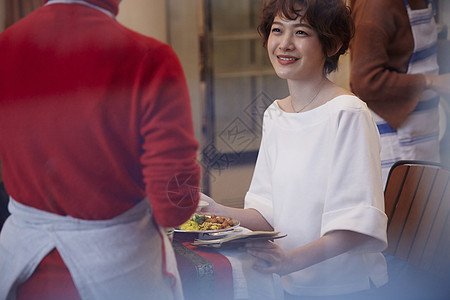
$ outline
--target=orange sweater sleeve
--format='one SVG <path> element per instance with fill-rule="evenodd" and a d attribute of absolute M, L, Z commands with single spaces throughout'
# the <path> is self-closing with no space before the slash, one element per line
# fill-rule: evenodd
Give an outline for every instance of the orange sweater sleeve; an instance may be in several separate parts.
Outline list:
<path fill-rule="evenodd" d="M 351 43 L 351 66 L 350 85 L 353 92 L 368 104 L 371 109 L 386 120 L 392 127 L 397 128 L 412 111 L 417 104 L 425 86 L 425 77 L 421 74 L 406 74 L 409 61 L 412 55 L 414 43 L 407 13 L 402 0 L 353 0 L 352 5 L 352 12 L 356 28 L 354 37 Z"/>

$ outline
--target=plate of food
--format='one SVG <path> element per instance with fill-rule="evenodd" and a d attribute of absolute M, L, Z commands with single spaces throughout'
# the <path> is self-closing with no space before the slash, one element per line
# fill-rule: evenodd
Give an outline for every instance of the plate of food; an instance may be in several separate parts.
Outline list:
<path fill-rule="evenodd" d="M 190 219 L 180 226 L 175 228 L 174 232 L 197 233 L 214 233 L 228 231 L 235 229 L 240 225 L 239 221 L 235 219 L 228 217 L 223 216 L 219 216 L 212 214 L 199 214 L 195 213 Z"/>

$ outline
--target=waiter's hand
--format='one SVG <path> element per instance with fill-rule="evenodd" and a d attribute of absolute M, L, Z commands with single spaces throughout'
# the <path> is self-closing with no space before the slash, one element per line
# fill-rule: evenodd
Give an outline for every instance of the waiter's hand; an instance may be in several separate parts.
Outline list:
<path fill-rule="evenodd" d="M 245 248 L 246 252 L 260 260 L 253 265 L 253 268 L 258 271 L 264 273 L 275 273 L 281 276 L 291 273 L 290 267 L 289 258 L 286 252 L 279 247 L 276 243 L 269 241 L 262 242 L 247 242 L 244 248 Z"/>

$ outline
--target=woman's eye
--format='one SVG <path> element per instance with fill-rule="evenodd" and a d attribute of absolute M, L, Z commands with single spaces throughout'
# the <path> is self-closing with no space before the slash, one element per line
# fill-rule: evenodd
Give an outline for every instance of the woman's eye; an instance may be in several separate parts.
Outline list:
<path fill-rule="evenodd" d="M 299 30 L 295 33 L 298 35 L 307 35 L 307 33 L 305 31 Z"/>
<path fill-rule="evenodd" d="M 272 28 L 271 32 L 280 32 L 282 31 L 278 28 Z"/>

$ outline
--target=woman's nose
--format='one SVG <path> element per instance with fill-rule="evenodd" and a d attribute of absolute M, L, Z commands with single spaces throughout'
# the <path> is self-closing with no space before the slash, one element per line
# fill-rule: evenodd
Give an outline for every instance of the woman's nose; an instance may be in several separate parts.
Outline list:
<path fill-rule="evenodd" d="M 290 50 L 292 50 L 293 46 L 292 42 L 292 38 L 288 35 L 287 36 L 286 34 L 282 36 L 279 46 L 279 49 L 283 51 Z"/>

